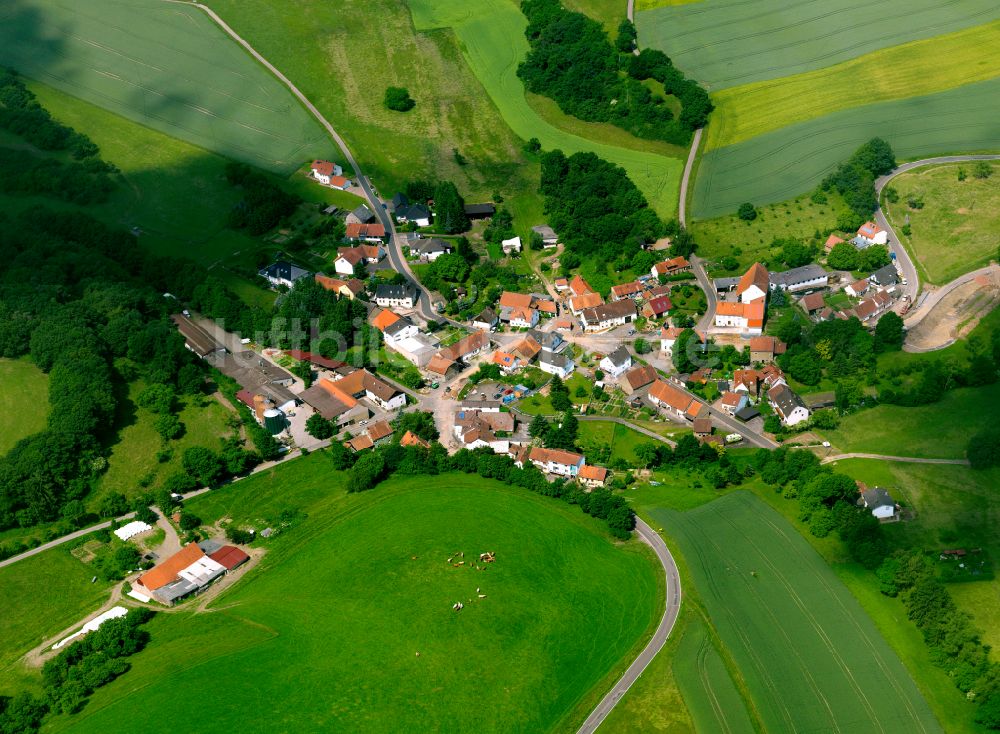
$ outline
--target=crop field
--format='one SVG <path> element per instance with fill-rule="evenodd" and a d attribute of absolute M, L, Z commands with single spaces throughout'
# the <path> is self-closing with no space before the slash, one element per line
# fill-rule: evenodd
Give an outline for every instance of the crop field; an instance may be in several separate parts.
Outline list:
<path fill-rule="evenodd" d="M 636 18 L 640 46 L 662 49 L 678 67 L 707 85 L 710 91 L 813 71 L 891 46 L 945 34 L 1000 18 L 1000 7 L 992 0 L 964 0 L 960 3 L 937 0 L 890 0 L 876 4 L 855 3 L 850 0 L 813 0 L 791 3 L 786 0 L 708 0 L 641 12 Z"/>
<path fill-rule="evenodd" d="M 3 612 L 0 616 L 0 694 L 7 695 L 11 692 L 11 686 L 28 677 L 24 668 L 18 661 L 27 652 L 98 608 L 107 598 L 108 585 L 104 582 L 92 583 L 93 570 L 71 555 L 70 551 L 65 547 L 53 549 L 0 569 L 0 596 L 3 600 Z M 58 587 L 59 593 L 52 593 Z"/>
<path fill-rule="evenodd" d="M 648 514 L 665 528 L 666 535 L 677 538 L 711 622 L 740 672 L 763 725 L 768 732 L 824 731 L 877 732 L 938 732 L 942 731 L 907 671 L 858 602 L 822 558 L 783 517 L 754 496 L 740 490 L 685 514 L 656 508 Z"/>
<path fill-rule="evenodd" d="M 129 673 L 98 692 L 79 716 L 57 721 L 54 730 L 109 731 L 126 717 L 144 731 L 251 729 L 328 731 L 545 730 L 573 725 L 585 712 L 576 710 L 597 684 L 606 685 L 659 617 L 660 582 L 651 558 L 640 543 L 618 544 L 577 508 L 470 476 L 448 475 L 429 485 L 425 477 L 394 479 L 369 492 L 348 496 L 324 456 L 317 454 L 205 496 L 216 507 L 226 493 L 235 505 L 273 492 L 290 503 L 309 499 L 302 517 L 275 538 L 261 566 L 217 600 L 218 613 L 161 615 L 153 627 L 151 647 L 131 660 Z M 225 696 L 203 696 L 221 678 L 227 680 Z M 495 551 L 496 563 L 477 565 L 477 553 Z M 198 698 L 199 706 L 176 706 L 187 697 Z M 451 606 L 460 599 L 466 608 L 455 612 Z"/>
<path fill-rule="evenodd" d="M 568 154 L 588 150 L 624 168 L 661 216 L 672 216 L 676 210 L 679 181 L 683 165 L 681 157 L 670 157 L 593 141 L 568 132 L 545 121 L 527 102 L 523 86 L 515 71 L 529 48 L 523 32 L 528 22 L 516 5 L 508 0 L 479 0 L 458 4 L 441 0 L 410 0 L 414 26 L 421 31 L 450 28 L 458 38 L 466 60 L 507 124 L 521 140 L 537 137 L 544 149 L 561 149 Z"/>
<path fill-rule="evenodd" d="M 877 103 L 840 111 L 758 136 L 739 144 L 709 151 L 701 159 L 693 195 L 693 215 L 698 218 L 711 218 L 734 212 L 743 201 L 765 204 L 789 199 L 816 186 L 826 174 L 851 155 L 855 149 L 872 137 L 881 136 L 889 142 L 900 160 L 950 153 L 993 151 L 1000 148 L 1000 127 L 996 121 L 996 100 L 1000 95 L 1000 77 L 930 95 Z"/>
<path fill-rule="evenodd" d="M 890 47 L 831 66 L 801 74 L 723 89 L 712 95 L 715 106 L 705 143 L 705 150 L 733 145 L 758 135 L 840 110 L 856 107 L 859 101 L 869 103 L 931 94 L 1000 76 L 1000 52 L 984 54 L 983 49 L 1000 49 L 1000 20 L 945 35 Z"/>
<path fill-rule="evenodd" d="M 287 176 L 309 158 L 333 156 L 335 148 L 325 133 L 288 90 L 218 28 L 202 10 L 182 4 L 143 0 L 128 3 L 106 0 L 78 4 L 72 0 L 17 0 L 0 10 L 0 63 L 132 120 L 198 146 Z"/>
<path fill-rule="evenodd" d="M 911 237 L 904 237 L 904 241 L 928 282 L 942 284 L 949 282 L 960 275 L 986 265 L 997 256 L 997 247 L 1000 237 L 1000 163 L 989 163 L 993 172 L 991 178 L 979 179 L 972 175 L 974 163 L 943 165 L 914 170 L 897 176 L 890 185 L 899 192 L 900 200 L 895 204 L 882 203 L 896 232 L 902 236 L 901 229 L 908 219 L 912 232 Z M 923 200 L 923 208 L 913 208 L 907 204 L 912 196 Z M 961 168 L 966 174 L 965 180 L 958 181 L 958 173 Z"/>
<path fill-rule="evenodd" d="M 3 393 L 5 409 L 0 420 L 0 455 L 6 454 L 19 440 L 40 431 L 45 427 L 47 415 L 49 411 L 47 375 L 31 362 L 26 360 L 0 359 L 0 389 Z"/>
<path fill-rule="evenodd" d="M 686 628 L 673 663 L 673 671 L 683 693 L 684 699 L 699 732 L 727 732 L 731 734 L 753 734 L 755 730 L 745 705 L 730 675 L 720 654 L 711 643 L 705 624 L 699 620 Z"/>

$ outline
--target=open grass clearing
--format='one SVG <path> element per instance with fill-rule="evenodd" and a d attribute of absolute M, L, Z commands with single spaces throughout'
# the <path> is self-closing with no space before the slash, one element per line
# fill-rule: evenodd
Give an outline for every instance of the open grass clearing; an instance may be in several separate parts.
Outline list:
<path fill-rule="evenodd" d="M 982 407 L 1000 404 L 1000 384 L 989 386 L 948 390 L 937 403 L 914 407 L 882 405 L 843 417 L 837 430 L 819 432 L 838 450 L 845 453 L 858 452 L 925 458 L 963 458 L 969 437 L 982 428 L 993 425 L 993 415 Z"/>
<path fill-rule="evenodd" d="M 712 95 L 715 108 L 705 141 L 705 151 L 745 141 L 757 135 L 837 111 L 875 102 L 925 95 L 1000 76 L 1000 53 L 984 53 L 983 49 L 1000 48 L 1000 20 L 945 35 L 882 49 L 835 65 L 801 74 L 724 89 Z"/>
<path fill-rule="evenodd" d="M 583 421 L 579 423 L 578 443 L 588 457 L 593 456 L 595 452 L 608 453 L 609 457 L 606 461 L 624 460 L 629 466 L 634 466 L 640 463 L 635 453 L 635 448 L 642 444 L 653 443 L 654 440 L 626 426 L 610 421 Z"/>
<path fill-rule="evenodd" d="M 639 12 L 636 17 L 640 47 L 659 48 L 672 58 L 679 68 L 708 86 L 710 91 L 770 79 L 785 77 L 831 66 L 884 48 L 956 31 L 1000 18 L 1000 8 L 990 0 L 966 0 L 960 3 L 943 3 L 938 0 L 890 0 L 877 4 L 861 4 L 847 0 L 790 3 L 785 0 L 713 0 Z"/>
<path fill-rule="evenodd" d="M 134 401 L 144 386 L 138 382 L 130 385 L 127 398 L 119 404 L 116 417 L 117 438 L 112 443 L 107 470 L 100 478 L 96 491 L 88 498 L 95 507 L 105 493 L 118 492 L 130 498 L 148 490 L 142 486 L 145 482 L 150 489 L 157 487 L 170 474 L 181 469 L 182 454 L 188 447 L 201 446 L 217 451 L 220 439 L 233 433 L 227 422 L 232 413 L 212 396 L 181 398 L 182 408 L 177 414 L 186 431 L 180 438 L 165 444 L 153 427 L 155 416 L 147 410 L 136 405 Z M 166 447 L 172 452 L 168 461 L 158 462 L 157 453 Z"/>
<path fill-rule="evenodd" d="M 647 152 L 649 145 L 637 150 L 595 141 L 555 126 L 541 117 L 526 100 L 523 85 L 515 70 L 529 48 L 523 32 L 528 22 L 516 5 L 508 0 L 475 0 L 460 4 L 436 0 L 410 0 L 414 26 L 422 32 L 449 27 L 458 38 L 466 60 L 511 130 L 523 140 L 537 138 L 544 149 L 562 149 L 567 155 L 581 151 L 591 151 L 603 158 L 622 167 L 661 216 L 670 217 L 676 212 L 679 181 L 683 165 L 681 157 L 670 157 Z M 572 120 L 573 129 L 582 132 L 591 128 L 581 128 Z"/>
<path fill-rule="evenodd" d="M 620 0 L 567 0 L 562 4 L 569 10 L 581 12 L 602 23 L 612 40 L 616 39 L 619 23 L 626 18 L 627 3 Z"/>
<path fill-rule="evenodd" d="M 109 585 L 105 582 L 90 583 L 95 571 L 71 555 L 67 545 L 49 550 L 30 558 L 0 569 L 0 596 L 3 600 L 3 612 L 0 616 L 0 695 L 9 695 L 13 689 L 33 680 L 35 675 L 19 662 L 21 657 L 48 638 L 57 634 L 99 607 L 107 598 Z"/>
<path fill-rule="evenodd" d="M 973 177 L 975 163 L 953 164 L 922 168 L 899 175 L 889 184 L 899 192 L 899 201 L 894 204 L 882 203 L 895 231 L 903 240 L 926 281 L 935 284 L 944 284 L 965 273 L 986 265 L 998 256 L 1000 237 L 1000 163 L 987 162 L 993 173 L 987 180 Z M 923 208 L 915 209 L 907 204 L 912 196 L 923 200 Z M 908 219 L 912 234 L 908 237 L 903 235 L 901 229 Z M 958 181 L 959 169 L 965 172 L 966 180 Z"/>
<path fill-rule="evenodd" d="M 0 387 L 4 400 L 4 409 L 0 422 L 0 455 L 6 454 L 18 441 L 45 428 L 47 416 L 50 408 L 48 400 L 48 376 L 28 359 L 0 359 Z"/>
<path fill-rule="evenodd" d="M 929 95 L 876 103 L 839 111 L 764 134 L 736 145 L 715 149 L 701 157 L 693 194 L 692 213 L 698 220 L 734 213 L 741 203 L 750 201 L 758 205 L 787 200 L 812 189 L 833 169 L 869 139 L 878 135 L 888 141 L 901 161 L 953 153 L 993 152 L 1000 148 L 1000 129 L 996 124 L 996 100 L 1000 95 L 1000 77 L 989 81 L 980 82 Z"/>
<path fill-rule="evenodd" d="M 200 147 L 287 176 L 307 159 L 334 155 L 333 142 L 289 91 L 224 33 L 203 11 L 188 5 L 147 0 L 131 3 L 102 0 L 81 4 L 66 0 L 20 0 L 5 7 L 0 25 L 0 61 L 30 76 L 123 116 Z"/>
<path fill-rule="evenodd" d="M 324 456 L 314 455 L 207 496 L 228 494 L 233 503 L 268 494 L 318 498 L 304 509 L 306 517 L 275 539 L 260 568 L 218 599 L 219 614 L 162 615 L 148 650 L 133 658 L 131 672 L 98 692 L 82 713 L 55 730 L 105 731 L 126 714 L 148 731 L 246 726 L 252 711 L 267 711 L 268 727 L 326 730 L 425 731 L 452 725 L 461 730 L 543 730 L 571 726 L 586 715 L 577 705 L 597 701 L 590 689 L 610 681 L 658 618 L 661 589 L 655 565 L 641 543 L 616 544 L 579 509 L 475 477 L 446 475 L 429 486 L 425 477 L 390 480 L 371 492 L 348 496 Z M 171 706 L 179 697 L 196 696 L 221 675 L 227 679 L 227 695 L 209 698 L 196 707 Z M 496 551 L 497 562 L 478 572 L 470 562 L 483 550 Z M 446 560 L 463 551 L 466 564 L 457 568 Z M 268 676 L 247 675 L 245 671 L 268 668 Z M 460 613 L 450 607 L 460 598 L 466 605 Z M 161 714 L 166 708 L 172 711 L 169 724 Z"/>
<path fill-rule="evenodd" d="M 702 507 L 685 513 L 659 509 L 649 510 L 650 516 L 664 527 L 667 534 L 678 539 L 711 622 L 739 669 L 765 729 L 774 732 L 830 729 L 856 732 L 911 731 L 942 731 L 909 674 L 860 605 L 837 578 L 826 563 L 781 515 L 747 492 L 735 492 Z"/>

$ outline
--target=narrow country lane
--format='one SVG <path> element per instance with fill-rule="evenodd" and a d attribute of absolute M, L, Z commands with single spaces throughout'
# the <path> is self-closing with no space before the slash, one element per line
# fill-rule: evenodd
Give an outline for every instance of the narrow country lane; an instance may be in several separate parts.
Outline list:
<path fill-rule="evenodd" d="M 952 465 L 969 465 L 968 459 L 954 459 L 909 457 L 856 452 L 854 453 L 833 454 L 823 458 L 820 463 L 825 464 L 848 459 L 872 459 L 897 462 L 925 464 Z"/>

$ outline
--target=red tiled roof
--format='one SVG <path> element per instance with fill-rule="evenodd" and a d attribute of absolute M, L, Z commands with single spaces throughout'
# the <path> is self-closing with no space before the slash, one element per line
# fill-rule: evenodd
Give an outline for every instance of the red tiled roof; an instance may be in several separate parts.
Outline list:
<path fill-rule="evenodd" d="M 400 442 L 400 446 L 420 446 L 424 448 L 429 448 L 430 444 L 429 443 L 412 432 L 408 430 L 403 436 Z"/>
<path fill-rule="evenodd" d="M 526 309 L 531 308 L 533 299 L 530 295 L 506 291 L 501 294 L 499 301 L 499 307 L 519 308 Z"/>
<path fill-rule="evenodd" d="M 226 568 L 227 570 L 231 570 L 235 568 L 249 560 L 250 556 L 237 547 L 230 545 L 226 545 L 209 555 L 210 558 Z"/>
<path fill-rule="evenodd" d="M 328 176 L 332 176 L 335 169 L 334 165 L 331 161 L 319 160 L 317 159 L 312 162 L 311 166 L 311 170 L 321 175 Z"/>
<path fill-rule="evenodd" d="M 594 290 L 587 281 L 578 275 L 575 275 L 569 283 L 569 287 L 573 294 L 579 296 L 588 293 L 593 293 Z"/>
<path fill-rule="evenodd" d="M 606 480 L 608 469 L 601 467 L 585 464 L 578 470 L 578 477 L 582 479 L 603 482 Z"/>
<path fill-rule="evenodd" d="M 737 293 L 741 294 L 748 290 L 752 285 L 756 285 L 760 290 L 766 293 L 769 288 L 769 274 L 766 268 L 759 263 L 754 263 L 740 279 L 737 289 Z"/>
<path fill-rule="evenodd" d="M 195 543 L 191 543 L 159 565 L 139 577 L 138 583 L 150 591 L 154 591 L 178 579 L 179 572 L 189 567 L 205 555 L 201 548 Z"/>

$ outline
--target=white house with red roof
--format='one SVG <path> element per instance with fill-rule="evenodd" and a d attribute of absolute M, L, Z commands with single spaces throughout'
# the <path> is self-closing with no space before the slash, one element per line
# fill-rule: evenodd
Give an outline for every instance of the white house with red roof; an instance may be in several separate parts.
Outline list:
<path fill-rule="evenodd" d="M 332 162 L 323 160 L 314 160 L 311 165 L 311 175 L 314 179 L 322 184 L 341 190 L 345 190 L 351 187 L 352 182 L 343 176 L 343 171 L 341 166 Z"/>
<path fill-rule="evenodd" d="M 880 227 L 875 222 L 869 221 L 860 226 L 854 241 L 859 247 L 866 247 L 874 245 L 887 245 L 888 241 L 888 233 Z"/>

